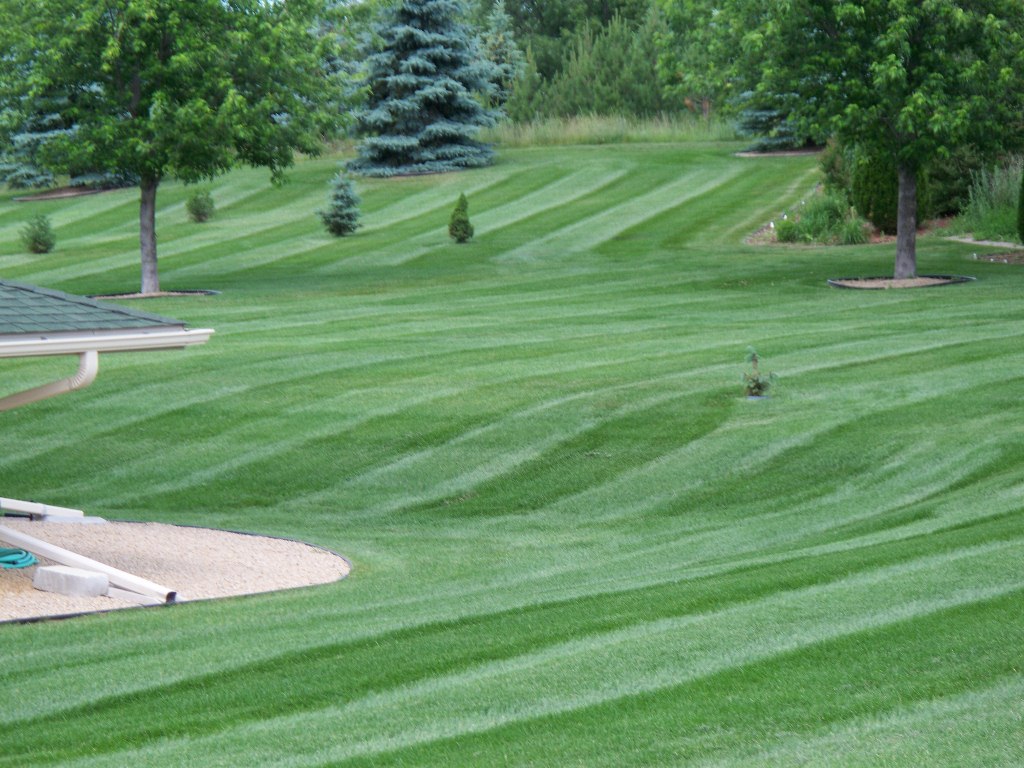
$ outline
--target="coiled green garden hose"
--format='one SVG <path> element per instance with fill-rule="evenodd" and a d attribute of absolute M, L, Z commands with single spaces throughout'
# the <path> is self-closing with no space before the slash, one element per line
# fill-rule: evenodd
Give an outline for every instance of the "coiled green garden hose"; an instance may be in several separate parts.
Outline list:
<path fill-rule="evenodd" d="M 22 549 L 0 548 L 0 567 L 7 569 L 24 568 L 36 564 L 37 560 L 32 554 Z"/>

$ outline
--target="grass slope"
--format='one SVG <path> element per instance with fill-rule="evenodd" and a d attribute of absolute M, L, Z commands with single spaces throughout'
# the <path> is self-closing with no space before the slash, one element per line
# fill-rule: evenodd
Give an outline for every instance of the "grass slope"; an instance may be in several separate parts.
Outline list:
<path fill-rule="evenodd" d="M 827 276 L 888 274 L 892 246 L 822 249 L 745 247 L 742 238 L 813 187 L 813 159 L 738 159 L 733 145 L 697 144 L 509 149 L 493 168 L 436 177 L 360 182 L 364 228 L 340 241 L 325 235 L 313 213 L 325 200 L 334 161 L 303 161 L 283 188 L 273 189 L 262 172 L 239 170 L 214 184 L 218 215 L 204 226 L 187 222 L 180 185 L 162 188 L 158 221 L 164 287 L 217 289 L 222 295 L 146 301 L 144 308 L 218 329 L 209 345 L 189 352 L 109 356 L 90 390 L 4 414 L 0 482 L 5 495 L 81 507 L 109 517 L 200 524 L 303 538 L 346 554 L 356 569 L 339 584 L 278 594 L 0 629 L 0 766 L 708 765 L 1019 765 L 1024 759 L 1021 605 L 1024 599 L 1020 366 L 1024 315 L 1018 266 L 968 262 L 969 247 L 926 237 L 919 246 L 922 272 L 976 274 L 979 282 L 950 288 L 871 292 L 830 290 Z M 0 206 L 0 276 L 83 293 L 129 292 L 137 283 L 134 191 L 64 201 Z M 752 343 L 781 378 L 771 400 L 750 402 L 740 396 L 744 350 Z M 19 224 L 38 211 L 50 215 L 60 240 L 54 254 L 28 257 L 16 243 Z M 59 361 L 8 361 L 0 370 L 0 390 L 36 383 L 69 364 Z M 460 247 L 447 239 L 446 222 L 459 192 L 467 192 L 476 239 Z"/>

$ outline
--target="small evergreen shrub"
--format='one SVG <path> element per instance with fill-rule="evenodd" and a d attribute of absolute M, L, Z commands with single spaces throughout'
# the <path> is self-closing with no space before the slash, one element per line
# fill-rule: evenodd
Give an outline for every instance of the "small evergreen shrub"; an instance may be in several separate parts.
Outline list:
<path fill-rule="evenodd" d="M 213 216 L 215 207 L 211 193 L 206 189 L 200 189 L 193 192 L 187 199 L 185 204 L 186 210 L 191 221 L 198 223 L 204 222 Z"/>
<path fill-rule="evenodd" d="M 360 212 L 358 207 L 361 201 L 350 179 L 342 173 L 338 173 L 331 182 L 331 189 L 327 209 L 317 212 L 327 230 L 333 235 L 341 237 L 352 233 L 357 229 Z"/>
<path fill-rule="evenodd" d="M 883 233 L 891 235 L 896 234 L 898 214 L 898 178 L 894 158 L 861 153 L 855 163 L 851 176 L 851 199 L 857 211 Z"/>
<path fill-rule="evenodd" d="M 41 214 L 32 218 L 21 230 L 21 239 L 26 248 L 32 253 L 41 254 L 50 252 L 56 244 L 56 236 L 47 216 Z"/>
<path fill-rule="evenodd" d="M 473 237 L 474 229 L 469 219 L 468 212 L 468 202 L 465 193 L 461 194 L 451 215 L 448 230 L 451 237 L 458 243 L 465 243 Z"/>

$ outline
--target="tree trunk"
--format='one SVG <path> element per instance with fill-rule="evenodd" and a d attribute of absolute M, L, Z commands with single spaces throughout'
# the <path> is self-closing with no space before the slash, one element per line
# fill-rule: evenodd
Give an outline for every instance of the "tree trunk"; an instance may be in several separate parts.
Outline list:
<path fill-rule="evenodd" d="M 159 179 L 145 179 L 141 181 L 140 217 L 141 293 L 156 293 L 160 290 L 157 260 L 155 217 L 156 196 Z"/>
<path fill-rule="evenodd" d="M 917 198 L 916 169 L 902 163 L 897 166 L 898 182 L 897 245 L 894 278 L 899 279 L 916 277 L 916 239 L 917 217 Z"/>

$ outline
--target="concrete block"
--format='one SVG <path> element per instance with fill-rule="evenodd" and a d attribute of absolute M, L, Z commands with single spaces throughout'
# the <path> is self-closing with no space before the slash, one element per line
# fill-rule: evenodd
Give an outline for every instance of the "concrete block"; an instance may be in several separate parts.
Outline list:
<path fill-rule="evenodd" d="M 37 568 L 33 580 L 34 587 L 43 591 L 53 592 L 69 596 L 79 596 L 88 597 L 105 595 L 109 588 L 109 579 L 105 574 L 68 566 L 56 565 Z"/>

